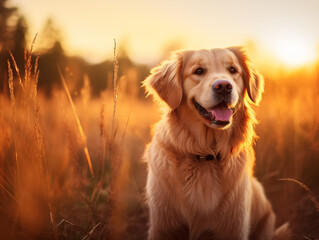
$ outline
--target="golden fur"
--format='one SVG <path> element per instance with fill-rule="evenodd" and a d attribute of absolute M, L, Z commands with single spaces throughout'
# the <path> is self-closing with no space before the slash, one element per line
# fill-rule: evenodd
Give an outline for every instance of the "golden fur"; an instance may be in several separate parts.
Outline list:
<path fill-rule="evenodd" d="M 143 82 L 147 92 L 166 105 L 162 118 L 155 126 L 153 139 L 147 147 L 144 157 L 148 163 L 149 169 L 146 189 L 150 215 L 149 239 L 274 239 L 274 230 L 275 218 L 271 205 L 265 196 L 263 188 L 259 182 L 253 177 L 252 172 L 255 157 L 252 145 L 255 138 L 254 126 L 256 122 L 254 113 L 250 106 L 252 104 L 258 105 L 263 91 L 263 78 L 251 67 L 245 54 L 240 47 L 234 48 L 176 52 L 167 60 L 157 67 L 153 68 L 150 76 Z M 218 102 L 212 87 L 216 81 L 221 79 L 227 80 L 232 86 L 232 91 L 227 97 L 227 105 L 233 112 L 228 125 L 222 126 L 213 123 L 211 119 L 204 118 L 194 106 L 195 100 L 205 109 L 212 109 Z M 206 161 L 195 160 L 194 155 L 205 156 L 210 154 L 214 156 L 221 155 L 220 160 Z M 286 227 L 280 231 L 285 233 Z"/>

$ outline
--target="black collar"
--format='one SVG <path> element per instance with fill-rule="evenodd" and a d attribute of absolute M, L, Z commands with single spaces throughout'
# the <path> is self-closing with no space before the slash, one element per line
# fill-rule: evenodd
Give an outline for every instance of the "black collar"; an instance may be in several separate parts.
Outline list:
<path fill-rule="evenodd" d="M 213 160 L 220 161 L 221 159 L 221 153 L 219 152 L 215 155 L 213 155 L 211 154 L 203 156 L 204 155 L 194 155 L 194 158 L 198 161 L 215 161 Z"/>

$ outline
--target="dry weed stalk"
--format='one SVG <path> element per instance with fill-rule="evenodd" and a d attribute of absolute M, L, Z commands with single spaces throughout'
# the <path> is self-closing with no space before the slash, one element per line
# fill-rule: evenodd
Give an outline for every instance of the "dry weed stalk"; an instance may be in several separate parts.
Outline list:
<path fill-rule="evenodd" d="M 84 240 L 90 237 L 90 239 L 92 235 L 96 228 L 100 226 L 101 223 L 99 223 L 95 225 L 87 235 L 82 238 L 82 240 Z"/>
<path fill-rule="evenodd" d="M 101 179 L 103 182 L 104 176 L 105 161 L 106 153 L 106 144 L 105 127 L 104 125 L 105 113 L 104 114 L 105 108 L 103 102 L 101 107 L 100 114 L 100 134 L 101 148 L 102 146 L 101 153 L 101 158 L 102 164 L 101 175 Z"/>
<path fill-rule="evenodd" d="M 315 195 L 314 194 L 305 184 L 298 180 L 291 178 L 282 178 L 278 180 L 283 181 L 288 181 L 293 182 L 297 184 L 301 187 L 307 191 L 309 197 L 315 206 L 317 211 L 319 212 L 319 203 Z"/>
<path fill-rule="evenodd" d="M 80 120 L 78 115 L 73 101 L 67 85 L 63 75 L 60 68 L 58 68 L 60 77 L 61 80 L 65 91 L 68 99 L 70 103 L 72 109 L 79 131 L 81 137 L 84 145 L 84 151 L 85 155 L 89 168 L 91 175 L 94 176 L 94 174 L 91 160 L 87 145 L 86 141 L 86 137 L 83 130 Z"/>
<path fill-rule="evenodd" d="M 15 59 L 10 51 L 9 52 L 10 56 L 13 63 L 13 65 L 17 74 L 19 82 L 19 84 L 22 90 L 24 91 L 24 86 L 22 82 L 22 80 L 19 69 L 15 60 Z M 10 76 L 9 74 L 9 86 L 9 87 L 11 91 L 10 82 L 10 77 L 11 79 L 12 77 L 12 86 L 13 88 L 13 75 L 9 59 L 8 62 L 8 69 L 10 75 L 10 72 L 11 71 L 11 78 Z M 9 66 L 10 64 L 10 68 Z M 11 97 L 11 94 L 10 95 Z"/>
<path fill-rule="evenodd" d="M 16 117 L 15 102 L 14 90 L 13 81 L 13 73 L 9 59 L 7 62 L 8 66 L 8 82 L 10 94 L 10 97 L 12 114 L 11 119 L 12 117 L 12 124 L 14 143 L 14 148 L 16 165 L 17 173 L 17 181 L 19 184 L 19 174 L 20 176 L 19 169 L 18 156 L 16 146 L 16 135 L 15 131 L 16 127 L 16 122 L 15 115 Z M 20 84 L 23 87 L 21 80 L 21 79 L 19 76 Z M 11 54 L 12 59 L 14 59 L 12 55 Z M 15 65 L 16 67 L 16 63 L 14 61 Z M 5 188 L 6 192 L 8 191 Z M 10 195 L 11 197 L 11 194 Z"/>
<path fill-rule="evenodd" d="M 118 97 L 119 87 L 119 81 L 118 74 L 119 66 L 118 55 L 116 41 L 114 38 L 114 49 L 113 76 L 113 110 L 112 123 L 111 132 L 110 151 L 110 157 L 108 158 L 112 159 L 111 157 L 114 138 L 115 133 L 114 129 L 116 110 Z"/>

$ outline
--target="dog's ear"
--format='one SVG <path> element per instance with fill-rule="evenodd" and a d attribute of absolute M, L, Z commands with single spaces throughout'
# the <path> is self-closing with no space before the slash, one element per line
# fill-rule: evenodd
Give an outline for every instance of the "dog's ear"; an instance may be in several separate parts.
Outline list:
<path fill-rule="evenodd" d="M 180 104 L 182 99 L 183 92 L 182 85 L 182 78 L 183 58 L 181 53 L 174 53 L 169 59 L 162 62 L 159 66 L 155 67 L 151 70 L 151 74 L 144 80 L 143 85 L 146 89 L 147 94 L 149 95 L 151 94 L 156 97 L 157 96 L 168 104 L 168 105 L 172 110 L 177 108 Z"/>
<path fill-rule="evenodd" d="M 243 78 L 245 87 L 247 90 L 248 95 L 252 102 L 256 105 L 258 105 L 261 99 L 262 94 L 264 90 L 264 80 L 262 76 L 252 67 L 250 61 L 247 56 L 244 50 L 240 47 L 230 47 L 232 48 L 227 48 L 235 54 L 239 61 L 242 67 L 243 71 Z"/>

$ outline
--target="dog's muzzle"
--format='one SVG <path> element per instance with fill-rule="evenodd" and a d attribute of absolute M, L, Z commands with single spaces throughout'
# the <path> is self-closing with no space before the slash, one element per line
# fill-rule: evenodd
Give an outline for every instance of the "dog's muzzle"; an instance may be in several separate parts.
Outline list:
<path fill-rule="evenodd" d="M 230 120 L 233 113 L 233 109 L 229 108 L 229 105 L 225 102 L 223 102 L 214 107 L 210 109 L 207 109 L 202 106 L 197 102 L 194 99 L 194 105 L 200 115 L 206 119 L 210 120 L 211 124 L 217 125 L 220 126 L 228 126 L 226 125 L 230 124 Z"/>

